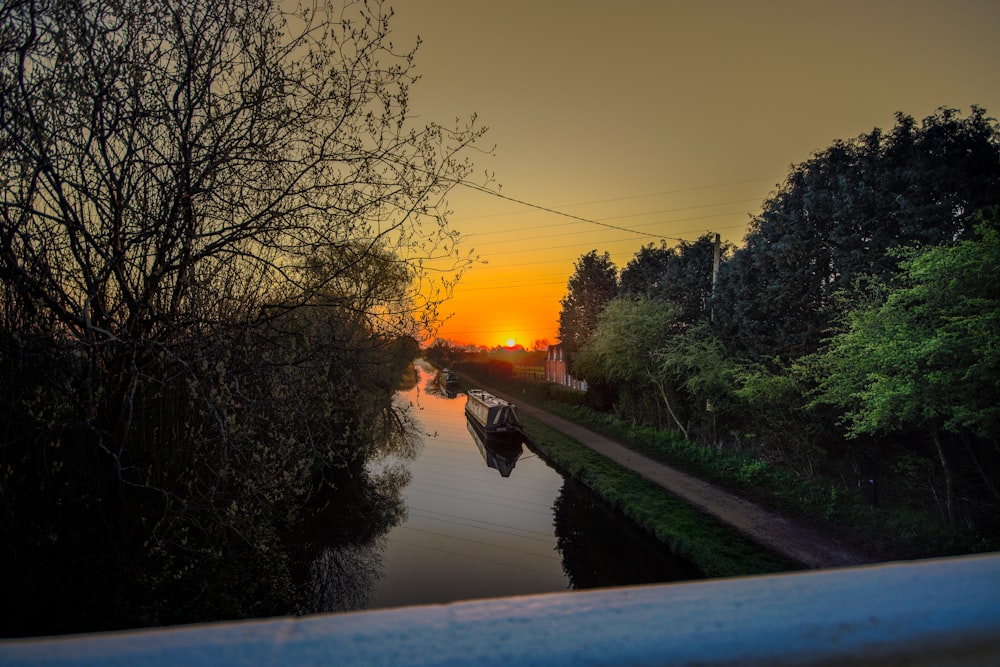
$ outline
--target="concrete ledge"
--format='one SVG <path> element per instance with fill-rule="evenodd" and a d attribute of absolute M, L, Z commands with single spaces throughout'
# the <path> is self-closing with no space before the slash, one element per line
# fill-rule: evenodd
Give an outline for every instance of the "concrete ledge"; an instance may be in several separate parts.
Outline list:
<path fill-rule="evenodd" d="M 100 666 L 335 665 L 685 665 L 975 665 L 1000 664 L 1000 554 L 758 577 L 500 599 L 411 608 L 31 640 L 0 641 L 0 665 Z"/>

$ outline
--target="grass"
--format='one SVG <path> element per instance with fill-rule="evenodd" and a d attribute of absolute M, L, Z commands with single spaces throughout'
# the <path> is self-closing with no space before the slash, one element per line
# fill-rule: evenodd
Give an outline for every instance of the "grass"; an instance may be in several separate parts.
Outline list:
<path fill-rule="evenodd" d="M 619 440 L 645 455 L 683 470 L 823 532 L 877 560 L 911 559 L 988 551 L 1000 548 L 996 541 L 960 527 L 949 526 L 936 515 L 904 506 L 883 504 L 877 507 L 865 501 L 859 489 L 846 488 L 842 482 L 821 476 L 803 477 L 783 466 L 768 463 L 752 452 L 721 450 L 685 440 L 673 433 L 633 425 L 580 406 L 570 406 L 547 402 L 544 407 L 563 417 Z"/>
<path fill-rule="evenodd" d="M 527 415 L 523 415 L 522 420 L 533 444 L 543 457 L 589 488 L 609 506 L 631 520 L 670 548 L 673 553 L 690 561 L 708 577 L 740 576 L 794 570 L 794 565 L 762 548 L 719 521 L 685 503 L 639 475 L 616 464 L 570 438 Z"/>
<path fill-rule="evenodd" d="M 805 478 L 782 466 L 769 463 L 751 452 L 722 450 L 685 440 L 675 433 L 631 424 L 587 408 L 578 401 L 551 400 L 549 385 L 511 378 L 481 376 L 484 382 L 517 396 L 520 401 L 534 405 L 617 440 L 649 457 L 690 473 L 818 530 L 877 560 L 909 559 L 999 550 L 998 539 L 947 525 L 936 515 L 901 506 L 882 505 L 875 507 L 866 502 L 858 490 L 845 487 L 842 482 L 817 476 Z M 683 546 L 686 536 L 662 538 L 672 544 L 678 539 Z M 463 368 L 463 372 L 475 373 L 476 368 Z M 619 498 L 609 498 L 609 502 L 625 502 Z M 604 497 L 613 491 L 597 491 Z M 661 527 L 658 535 L 670 532 Z"/>

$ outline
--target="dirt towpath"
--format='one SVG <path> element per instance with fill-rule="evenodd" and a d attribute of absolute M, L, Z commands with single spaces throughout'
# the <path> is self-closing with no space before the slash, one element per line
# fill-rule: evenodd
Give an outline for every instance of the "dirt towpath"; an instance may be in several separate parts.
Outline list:
<path fill-rule="evenodd" d="M 517 402 L 516 398 L 491 390 L 498 396 L 517 404 L 518 410 L 535 418 L 626 468 L 634 471 L 694 506 L 728 524 L 750 539 L 780 555 L 808 568 L 825 568 L 863 564 L 870 561 L 859 554 L 832 541 L 814 530 L 805 527 L 749 501 L 692 476 L 642 455 L 616 441 L 533 406 Z"/>

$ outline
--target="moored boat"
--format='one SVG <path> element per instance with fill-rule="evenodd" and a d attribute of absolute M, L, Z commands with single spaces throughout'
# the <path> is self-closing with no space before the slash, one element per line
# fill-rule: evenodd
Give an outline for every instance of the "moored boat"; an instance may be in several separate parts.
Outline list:
<path fill-rule="evenodd" d="M 450 369 L 446 368 L 440 371 L 438 377 L 442 389 L 451 390 L 458 386 L 458 377 L 456 373 Z"/>
<path fill-rule="evenodd" d="M 465 406 L 465 412 L 470 423 L 483 439 L 503 439 L 507 440 L 520 439 L 522 435 L 522 427 L 516 412 L 516 406 L 481 389 L 470 389 L 467 393 L 467 400 Z"/>

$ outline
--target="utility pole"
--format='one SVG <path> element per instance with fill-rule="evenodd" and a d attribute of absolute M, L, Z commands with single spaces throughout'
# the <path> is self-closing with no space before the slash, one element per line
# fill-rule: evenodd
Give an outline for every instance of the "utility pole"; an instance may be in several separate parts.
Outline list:
<path fill-rule="evenodd" d="M 721 243 L 720 234 L 716 232 L 713 245 L 713 264 L 711 297 L 714 301 L 714 292 L 720 266 Z M 714 321 L 714 304 L 710 311 L 710 321 Z"/>

